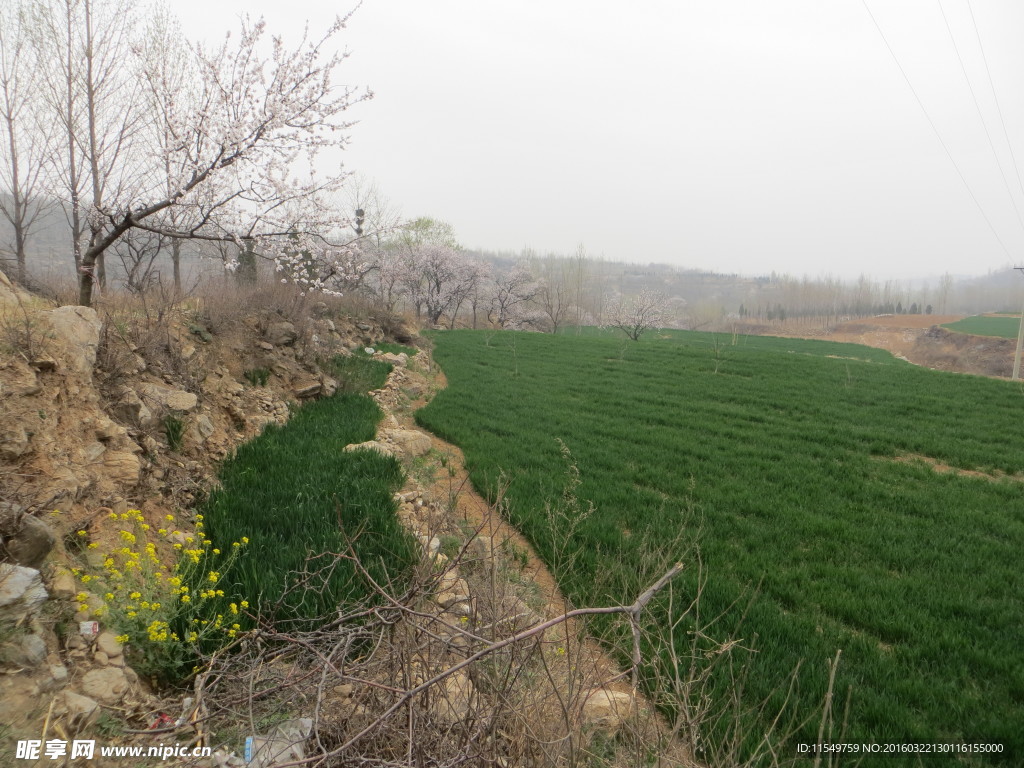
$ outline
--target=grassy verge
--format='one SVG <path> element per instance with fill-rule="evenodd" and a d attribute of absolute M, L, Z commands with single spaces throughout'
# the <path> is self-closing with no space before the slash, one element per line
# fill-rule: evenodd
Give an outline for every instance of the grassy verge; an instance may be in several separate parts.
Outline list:
<path fill-rule="evenodd" d="M 1005 382 L 927 371 L 897 361 L 886 353 L 857 345 L 675 332 L 634 343 L 603 336 L 561 337 L 456 331 L 436 335 L 435 360 L 444 368 L 449 386 L 416 416 L 421 424 L 463 447 L 475 486 L 492 495 L 503 477 L 512 478 L 506 497 L 512 522 L 530 538 L 571 600 L 583 605 L 630 599 L 649 582 L 651 555 L 690 557 L 681 541 L 701 527 L 701 552 L 710 578 L 702 588 L 700 614 L 720 618 L 714 629 L 756 649 L 740 688 L 749 706 L 708 726 L 705 744 L 747 740 L 738 752 L 749 757 L 787 696 L 787 675 L 802 665 L 788 700 L 792 734 L 778 737 L 779 756 L 794 759 L 796 742 L 814 742 L 829 676 L 828 661 L 843 650 L 835 682 L 837 736 L 846 696 L 850 696 L 845 742 L 1002 743 L 1003 754 L 969 757 L 966 764 L 1012 763 L 1024 757 L 1024 658 L 1018 638 L 1024 619 L 1024 577 L 1017 563 L 1024 544 L 1024 496 L 1019 480 L 993 478 L 1024 470 L 1019 428 L 1024 402 L 1019 389 Z M 556 437 L 565 442 L 580 470 L 579 498 L 595 511 L 571 520 L 551 515 L 550 502 L 564 488 L 565 466 Z M 674 650 L 660 649 L 666 666 L 650 670 L 648 683 L 672 678 L 671 660 L 694 655 L 690 624 L 674 627 Z M 737 690 L 736 670 L 725 669 L 712 680 L 712 696 L 730 705 Z M 651 618 L 652 632 L 673 626 L 679 607 L 659 599 Z M 985 474 L 940 474 L 918 456 Z M 695 565 L 684 583 L 683 603 L 697 593 L 701 574 Z M 916 764 L 913 758 L 895 758 L 890 765 Z"/>
<path fill-rule="evenodd" d="M 276 620 L 310 620 L 333 613 L 339 603 L 365 600 L 371 592 L 351 561 L 332 556 L 348 554 L 349 545 L 378 584 L 401 579 L 415 560 L 413 543 L 398 521 L 392 496 L 404 478 L 398 460 L 372 452 L 344 453 L 344 445 L 371 440 L 382 412 L 367 395 L 351 393 L 381 386 L 391 366 L 355 357 L 335 359 L 328 369 L 343 382 L 338 395 L 303 406 L 285 426 L 269 425 L 261 436 L 242 447 L 222 466 L 220 487 L 213 492 L 203 510 L 207 534 L 216 547 L 226 547 L 246 536 L 249 548 L 231 571 L 232 591 L 257 599 L 264 615 Z"/>
<path fill-rule="evenodd" d="M 1016 339 L 1019 331 L 1020 318 L 1012 316 L 974 316 L 941 326 L 960 333 Z"/>

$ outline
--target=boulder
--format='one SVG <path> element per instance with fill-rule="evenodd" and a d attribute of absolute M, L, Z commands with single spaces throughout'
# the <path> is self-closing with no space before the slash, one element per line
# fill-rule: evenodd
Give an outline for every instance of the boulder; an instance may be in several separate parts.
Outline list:
<path fill-rule="evenodd" d="M 38 634 L 28 634 L 6 641 L 0 648 L 0 662 L 24 668 L 34 668 L 39 666 L 46 660 L 47 652 L 45 641 Z"/>
<path fill-rule="evenodd" d="M 405 353 L 400 353 L 396 354 L 392 353 L 378 353 L 380 359 L 392 365 L 397 368 L 406 368 L 408 361 L 408 355 Z"/>
<path fill-rule="evenodd" d="M 138 425 L 145 428 L 153 426 L 155 422 L 152 413 L 136 392 L 125 386 L 121 391 L 120 395 L 112 410 L 112 414 L 121 421 Z"/>
<path fill-rule="evenodd" d="M 426 434 L 417 430 L 405 430 L 400 429 L 390 431 L 387 435 L 402 451 L 411 457 L 416 457 L 424 455 L 432 449 L 432 442 L 430 437 Z"/>
<path fill-rule="evenodd" d="M 290 346 L 298 339 L 298 333 L 295 327 L 291 322 L 283 321 L 269 324 L 265 333 L 265 337 L 268 342 L 275 346 Z"/>
<path fill-rule="evenodd" d="M 43 585 L 40 572 L 34 569 L 9 563 L 0 563 L 0 621 L 18 622 L 36 610 L 47 598 L 47 593 Z"/>
<path fill-rule="evenodd" d="M 465 671 L 460 670 L 446 677 L 434 690 L 434 694 L 431 700 L 433 706 L 434 714 L 442 721 L 450 725 L 463 721 L 469 713 L 474 689 L 472 682 Z"/>
<path fill-rule="evenodd" d="M 194 409 L 198 403 L 198 399 L 195 394 L 160 384 L 150 383 L 144 383 L 139 386 L 139 392 L 145 402 L 151 406 L 155 406 L 157 410 L 179 413 L 186 413 Z"/>
<path fill-rule="evenodd" d="M 104 653 L 111 658 L 121 656 L 123 652 L 121 643 L 119 642 L 114 634 L 108 631 L 104 631 L 97 637 L 96 642 L 97 650 Z"/>
<path fill-rule="evenodd" d="M 114 481 L 129 485 L 134 485 L 138 483 L 141 470 L 141 464 L 137 455 L 127 451 L 108 451 L 104 457 L 103 466 L 105 476 Z"/>
<path fill-rule="evenodd" d="M 358 444 L 349 444 L 344 447 L 344 452 L 351 452 L 361 450 L 371 450 L 376 451 L 384 455 L 389 457 L 394 455 L 391 449 L 379 442 L 375 441 L 368 441 Z"/>
<path fill-rule="evenodd" d="M 118 667 L 106 667 L 91 670 L 84 675 L 81 680 L 81 689 L 85 695 L 103 704 L 114 706 L 121 702 L 129 688 L 129 683 L 123 670 Z"/>
<path fill-rule="evenodd" d="M 295 396 L 301 399 L 313 397 L 319 394 L 322 389 L 322 382 L 316 379 L 308 378 L 301 378 L 292 383 L 292 390 Z"/>
<path fill-rule="evenodd" d="M 96 362 L 96 357 L 102 324 L 95 310 L 89 307 L 77 306 L 65 306 L 41 314 L 43 321 L 48 324 L 51 332 L 50 339 L 63 351 L 58 357 L 68 371 L 90 377 Z"/>
<path fill-rule="evenodd" d="M 55 544 L 55 535 L 48 525 L 37 518 L 29 516 L 23 516 L 21 520 L 21 527 L 6 544 L 6 548 L 9 559 L 18 565 L 33 569 L 38 569 Z"/>
<path fill-rule="evenodd" d="M 628 693 L 601 688 L 592 690 L 588 695 L 583 706 L 583 722 L 585 726 L 613 734 L 618 731 L 621 726 L 636 714 L 636 703 L 634 697 Z"/>
<path fill-rule="evenodd" d="M 88 697 L 69 691 L 64 691 L 64 706 L 70 730 L 72 734 L 80 733 L 89 727 L 98 717 L 100 713 L 100 706 L 96 701 Z"/>
<path fill-rule="evenodd" d="M 0 429 L 0 459 L 11 461 L 15 461 L 29 450 L 29 437 L 24 427 L 19 424 L 12 424 Z"/>

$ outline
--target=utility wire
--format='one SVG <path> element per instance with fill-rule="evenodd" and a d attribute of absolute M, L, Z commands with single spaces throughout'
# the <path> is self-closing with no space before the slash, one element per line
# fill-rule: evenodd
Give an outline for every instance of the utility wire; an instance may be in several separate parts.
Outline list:
<path fill-rule="evenodd" d="M 1009 150 L 1021 194 L 1024 195 L 1024 184 L 1008 133 L 1000 101 L 995 88 L 989 65 L 976 20 L 970 0 L 966 0 L 971 17 L 976 37 L 985 67 L 990 87 L 997 109 L 1005 139 Z"/>
<path fill-rule="evenodd" d="M 942 0 L 937 0 L 938 5 L 959 63 L 985 134 L 1004 185 L 1020 226 L 1024 231 L 1024 222 L 1016 198 L 1012 192 L 1007 177 L 993 141 L 979 103 L 978 98 L 968 73 L 943 5 Z"/>
<path fill-rule="evenodd" d="M 1008 258 L 1012 258 L 1010 252 L 985 212 L 945 142 L 903 67 L 865 0 L 861 0 L 864 7 L 887 48 L 893 60 L 903 77 L 928 122 L 977 208 L 992 233 L 1006 254 Z"/>

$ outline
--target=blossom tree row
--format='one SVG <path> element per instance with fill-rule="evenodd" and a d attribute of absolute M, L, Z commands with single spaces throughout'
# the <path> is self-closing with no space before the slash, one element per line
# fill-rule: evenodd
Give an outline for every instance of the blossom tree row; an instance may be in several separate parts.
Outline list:
<path fill-rule="evenodd" d="M 103 282 L 106 255 L 140 232 L 173 244 L 192 239 L 234 244 L 236 250 L 274 259 L 279 271 L 305 288 L 331 290 L 366 266 L 349 222 L 334 204 L 346 175 L 324 160 L 331 151 L 344 147 L 348 139 L 347 110 L 372 96 L 368 91 L 339 84 L 338 72 L 347 54 L 338 53 L 337 41 L 348 19 L 338 18 L 322 35 L 305 37 L 291 48 L 269 33 L 263 21 L 243 20 L 239 32 L 211 48 L 187 40 L 171 17 L 159 10 L 142 19 L 132 0 L 41 0 L 4 5 L 0 22 L 0 124 L 6 133 L 0 149 L 0 179 L 11 202 L 0 212 L 16 230 L 19 270 L 24 271 L 25 240 L 32 234 L 33 215 L 46 200 L 59 200 L 68 218 L 81 304 L 91 304 L 96 286 Z"/>

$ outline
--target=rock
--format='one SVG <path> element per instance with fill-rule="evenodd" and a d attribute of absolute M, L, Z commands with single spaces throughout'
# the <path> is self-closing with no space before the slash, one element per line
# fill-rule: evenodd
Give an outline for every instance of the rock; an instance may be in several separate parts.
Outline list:
<path fill-rule="evenodd" d="M 96 424 L 94 433 L 97 440 L 102 443 L 106 443 L 118 440 L 127 437 L 127 431 L 120 425 L 103 416 Z"/>
<path fill-rule="evenodd" d="M 467 555 L 471 558 L 477 560 L 485 560 L 490 559 L 493 555 L 494 547 L 492 537 L 482 535 L 478 535 L 470 540 L 466 549 Z"/>
<path fill-rule="evenodd" d="M 0 647 L 0 661 L 16 666 L 26 668 L 34 668 L 40 666 L 47 658 L 47 648 L 44 640 L 38 634 L 28 634 L 8 641 Z"/>
<path fill-rule="evenodd" d="M 105 475 L 111 480 L 129 485 L 134 485 L 138 483 L 141 470 L 141 464 L 137 455 L 127 451 L 108 451 L 104 458 L 103 464 Z"/>
<path fill-rule="evenodd" d="M 432 559 L 438 554 L 440 546 L 440 539 L 437 537 L 428 537 L 424 535 L 417 536 L 427 558 Z"/>
<path fill-rule="evenodd" d="M 265 351 L 274 351 L 274 345 L 268 342 L 264 341 L 257 341 L 257 347 Z"/>
<path fill-rule="evenodd" d="M 147 428 L 155 425 L 155 420 L 150 410 L 135 391 L 126 387 L 121 390 L 120 397 L 111 410 L 113 415 L 121 421 Z"/>
<path fill-rule="evenodd" d="M 81 688 L 84 694 L 104 704 L 113 706 L 119 703 L 127 692 L 130 686 L 123 670 L 117 667 L 106 667 L 91 670 L 84 675 L 81 680 Z"/>
<path fill-rule="evenodd" d="M 344 447 L 344 452 L 351 452 L 359 450 L 371 450 L 376 451 L 384 455 L 389 457 L 394 455 L 392 450 L 378 441 L 368 441 L 357 444 L 350 444 Z"/>
<path fill-rule="evenodd" d="M 105 653 L 101 651 L 96 651 L 93 655 L 93 659 L 99 664 L 105 666 L 109 664 L 109 656 Z"/>
<path fill-rule="evenodd" d="M 272 728 L 266 736 L 253 736 L 252 741 L 252 760 L 247 764 L 252 768 L 269 768 L 280 763 L 288 763 L 305 760 L 304 744 L 312 732 L 313 720 L 309 718 L 298 718 L 282 722 Z"/>
<path fill-rule="evenodd" d="M 19 424 L 9 425 L 0 430 L 0 459 L 11 461 L 17 460 L 29 450 L 29 437 L 23 426 Z"/>
<path fill-rule="evenodd" d="M 201 436 L 204 440 L 213 435 L 215 431 L 215 427 L 210 418 L 206 414 L 201 414 L 196 418 L 195 423 L 196 428 Z"/>
<path fill-rule="evenodd" d="M 114 634 L 108 631 L 104 631 L 97 636 L 96 643 L 97 649 L 105 654 L 109 657 L 116 657 L 122 655 L 123 651 L 121 644 L 116 638 Z"/>
<path fill-rule="evenodd" d="M 464 670 L 459 670 L 448 677 L 434 689 L 434 695 L 432 699 L 434 714 L 442 721 L 451 725 L 463 721 L 469 713 L 474 689 L 473 684 Z"/>
<path fill-rule="evenodd" d="M 401 450 L 411 457 L 416 457 L 424 455 L 430 451 L 432 447 L 432 442 L 429 436 L 424 433 L 417 430 L 393 430 L 386 435 L 399 446 Z"/>
<path fill-rule="evenodd" d="M 106 445 L 100 442 L 88 442 L 82 448 L 82 464 L 92 464 L 103 455 L 103 452 L 106 451 Z"/>
<path fill-rule="evenodd" d="M 319 380 L 308 378 L 293 381 L 292 390 L 296 397 L 302 399 L 315 396 L 321 392 L 322 384 Z"/>
<path fill-rule="evenodd" d="M 23 516 L 21 520 L 21 527 L 6 544 L 8 558 L 16 564 L 24 567 L 36 569 L 40 567 L 55 544 L 55 535 L 48 525 L 37 518 L 29 516 Z"/>
<path fill-rule="evenodd" d="M 458 570 L 453 567 L 441 574 L 436 591 L 439 593 L 455 591 L 463 591 L 468 593 L 468 589 L 465 585 L 465 581 L 461 579 Z"/>
<path fill-rule="evenodd" d="M 198 403 L 198 399 L 195 394 L 163 385 L 152 383 L 144 383 L 139 386 L 139 392 L 144 400 L 159 411 L 164 410 L 179 413 L 186 413 L 194 409 Z"/>
<path fill-rule="evenodd" d="M 63 354 L 57 356 L 69 371 L 91 377 L 92 371 L 95 365 L 102 324 L 95 310 L 89 307 L 77 306 L 65 306 L 41 314 L 42 321 L 48 324 L 52 333 L 51 340 L 61 347 Z"/>
<path fill-rule="evenodd" d="M 443 608 L 450 608 L 456 604 L 468 602 L 471 598 L 467 584 L 464 579 L 459 579 L 453 589 L 441 592 L 437 594 L 435 600 Z"/>
<path fill-rule="evenodd" d="M 72 734 L 80 733 L 93 724 L 100 714 L 99 704 L 91 698 L 69 691 L 64 691 L 64 702 L 70 730 Z"/>
<path fill-rule="evenodd" d="M 403 368 L 407 366 L 408 360 L 408 355 L 405 353 L 393 354 L 395 353 L 380 353 L 379 356 L 381 360 L 391 364 L 397 368 Z"/>
<path fill-rule="evenodd" d="M 285 321 L 269 324 L 265 333 L 266 341 L 275 346 L 290 346 L 298 339 L 298 333 L 295 327 L 292 323 Z"/>
<path fill-rule="evenodd" d="M 46 373 L 55 371 L 57 368 L 57 362 L 52 356 L 45 354 L 39 354 L 32 359 L 30 365 L 38 371 Z"/>
<path fill-rule="evenodd" d="M 326 398 L 334 395 L 338 388 L 338 382 L 334 379 L 323 374 L 320 379 L 322 387 L 322 393 Z"/>
<path fill-rule="evenodd" d="M 68 676 L 68 671 L 66 667 L 62 665 L 51 665 L 49 669 L 51 678 L 59 685 L 66 683 Z"/>
<path fill-rule="evenodd" d="M 18 622 L 34 612 L 47 598 L 47 593 L 42 583 L 40 571 L 34 569 L 8 563 L 0 563 L 0 621 Z"/>
<path fill-rule="evenodd" d="M 76 595 L 78 590 L 77 583 L 72 573 L 64 567 L 59 567 L 55 570 L 54 575 L 50 588 L 50 592 L 53 598 L 58 599 L 68 600 L 72 598 Z"/>
<path fill-rule="evenodd" d="M 585 701 L 582 712 L 584 725 L 613 734 L 626 722 L 636 714 L 636 703 L 632 695 L 622 692 L 598 688 L 592 690 L 588 695 Z"/>

